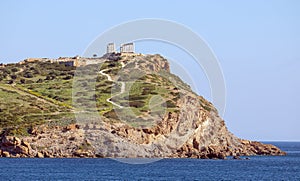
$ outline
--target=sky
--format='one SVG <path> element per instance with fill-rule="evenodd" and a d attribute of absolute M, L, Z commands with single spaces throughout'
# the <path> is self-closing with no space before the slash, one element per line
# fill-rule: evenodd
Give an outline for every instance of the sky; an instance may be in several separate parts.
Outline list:
<path fill-rule="evenodd" d="M 224 75 L 226 86 L 226 110 L 223 117 L 229 130 L 236 135 L 245 139 L 274 141 L 279 140 L 300 141 L 300 83 L 300 1 L 295 0 L 265 1 L 256 0 L 236 1 L 231 0 L 223 1 L 187 1 L 171 0 L 161 1 L 157 0 L 147 1 L 113 1 L 73 1 L 69 0 L 37 1 L 30 0 L 22 1 L 12 0 L 0 2 L 0 63 L 17 62 L 29 57 L 42 57 L 57 58 L 61 56 L 69 56 L 82 55 L 90 43 L 102 33 L 119 24 L 138 19 L 149 18 L 169 20 L 184 25 L 200 36 L 208 45 L 218 59 Z M 201 68 L 196 69 L 184 62 L 190 61 L 191 57 L 176 47 L 159 42 L 149 42 L 136 43 L 136 50 L 142 53 L 159 53 L 172 60 L 176 60 L 197 83 L 192 88 L 198 93 L 211 101 L 210 87 L 204 72 Z"/>

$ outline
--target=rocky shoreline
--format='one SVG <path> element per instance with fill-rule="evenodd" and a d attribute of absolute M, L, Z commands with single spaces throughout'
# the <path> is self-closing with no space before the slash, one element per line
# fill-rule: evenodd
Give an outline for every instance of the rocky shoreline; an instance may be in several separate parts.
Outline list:
<path fill-rule="evenodd" d="M 8 136 L 2 135 L 0 145 L 0 157 L 21 158 L 114 158 L 113 154 L 109 155 L 105 155 L 97 151 L 90 141 L 80 133 L 83 133 L 83 128 L 82 130 L 78 124 L 72 124 L 63 128 L 57 127 L 53 130 L 49 130 L 45 127 L 37 132 L 33 132 L 33 135 L 27 137 L 19 138 L 15 136 Z M 194 141 L 193 145 L 185 144 L 173 154 L 162 157 L 169 158 L 184 158 L 207 159 L 224 159 L 231 157 L 238 160 L 240 156 L 267 155 L 285 155 L 287 154 L 271 144 L 264 144 L 255 141 L 241 140 L 241 146 L 239 150 L 231 150 L 228 148 L 217 146 L 213 146 L 201 147 L 200 149 L 196 149 L 199 145 Z M 42 143 L 47 146 L 46 140 L 52 144 L 57 145 L 51 138 L 55 137 L 56 133 L 61 139 L 55 140 L 61 143 L 58 145 L 56 149 L 44 147 L 38 140 L 43 140 Z M 139 158 L 149 158 L 149 156 L 144 156 L 140 155 Z M 119 157 L 131 157 L 125 155 Z M 27 141 L 32 141 L 35 143 L 30 143 Z M 49 137 L 44 136 L 48 134 Z M 49 134 L 51 131 L 53 134 Z M 151 158 L 156 158 L 155 156 Z M 65 142 L 62 140 L 65 139 Z"/>

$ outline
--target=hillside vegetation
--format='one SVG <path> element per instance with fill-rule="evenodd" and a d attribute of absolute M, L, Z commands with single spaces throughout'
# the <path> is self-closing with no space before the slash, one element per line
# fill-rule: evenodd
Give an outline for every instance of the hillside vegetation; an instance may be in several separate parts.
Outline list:
<path fill-rule="evenodd" d="M 100 64 L 77 67 L 67 66 L 63 64 L 47 62 L 26 62 L 22 64 L 9 64 L 0 69 L 0 128 L 2 131 L 9 131 L 10 134 L 24 135 L 29 134 L 33 127 L 42 124 L 55 125 L 65 125 L 75 122 L 74 112 L 79 111 L 96 111 L 107 120 L 112 121 L 120 121 L 120 116 L 115 113 L 114 106 L 107 99 L 121 106 L 122 109 L 115 108 L 122 115 L 122 120 L 133 126 L 150 126 L 157 123 L 167 112 L 175 112 L 179 109 L 176 105 L 177 101 L 180 97 L 178 87 L 184 88 L 190 90 L 188 85 L 184 84 L 178 77 L 169 73 L 169 71 L 160 70 L 160 74 L 147 72 L 148 61 L 154 63 L 152 59 L 156 56 L 163 58 L 158 55 L 153 56 L 146 56 L 141 58 L 127 57 L 119 57 L 117 61 L 111 60 L 107 60 Z M 116 81 L 111 81 L 105 76 L 98 72 L 102 71 Z M 125 88 L 121 93 L 121 82 L 124 82 Z M 123 70 L 120 61 L 124 62 L 124 66 Z M 150 64 L 152 69 L 156 66 Z M 73 80 L 76 73 L 76 81 Z M 92 106 L 96 101 L 96 107 Z M 139 65 L 138 69 L 135 64 Z M 173 82 L 170 81 L 172 77 Z"/>

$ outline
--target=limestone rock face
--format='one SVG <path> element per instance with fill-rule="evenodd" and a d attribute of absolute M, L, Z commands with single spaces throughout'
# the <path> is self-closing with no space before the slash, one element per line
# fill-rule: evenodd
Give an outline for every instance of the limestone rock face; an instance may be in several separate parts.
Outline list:
<path fill-rule="evenodd" d="M 108 125 L 102 124 L 100 130 L 85 130 L 86 138 L 90 140 L 96 153 L 104 156 L 102 157 L 174 157 L 183 158 L 224 159 L 228 156 L 257 155 L 286 155 L 280 149 L 272 145 L 266 145 L 261 143 L 244 140 L 238 138 L 228 131 L 223 120 L 219 117 L 214 109 L 208 111 L 202 108 L 198 102 L 198 97 L 192 94 L 186 93 L 181 102 L 177 103 L 182 107 L 181 113 L 170 113 L 163 118 L 157 125 L 150 128 L 143 128 L 145 129 L 131 127 L 126 124 L 112 124 Z"/>

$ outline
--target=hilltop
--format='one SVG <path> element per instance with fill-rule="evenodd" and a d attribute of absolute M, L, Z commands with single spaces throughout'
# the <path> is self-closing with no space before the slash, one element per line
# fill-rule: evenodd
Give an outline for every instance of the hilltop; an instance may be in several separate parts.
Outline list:
<path fill-rule="evenodd" d="M 10 64 L 0 67 L 0 127 L 2 133 L 0 147 L 2 156 L 22 157 L 158 157 L 226 158 L 228 156 L 251 155 L 282 155 L 286 154 L 274 146 L 238 138 L 228 131 L 224 121 L 219 115 L 213 104 L 193 92 L 189 85 L 185 84 L 179 77 L 171 73 L 168 61 L 160 55 L 152 55 L 109 53 L 100 58 L 69 58 L 53 60 L 45 59 L 32 59 L 15 64 Z M 76 59 L 77 64 L 69 63 Z"/>

